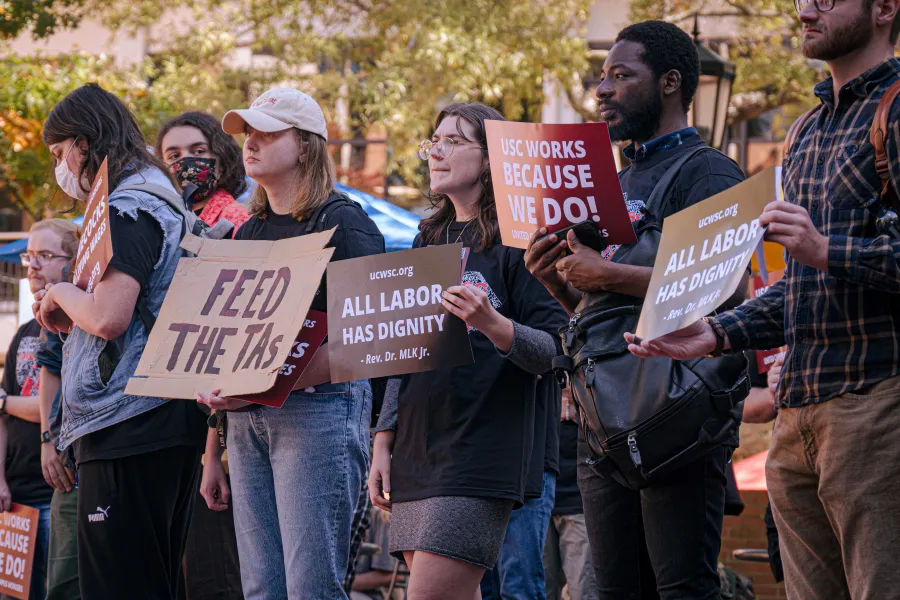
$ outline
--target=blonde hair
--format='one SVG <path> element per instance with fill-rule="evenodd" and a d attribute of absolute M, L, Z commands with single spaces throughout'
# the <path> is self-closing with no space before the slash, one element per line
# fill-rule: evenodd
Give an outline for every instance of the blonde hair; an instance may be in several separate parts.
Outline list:
<path fill-rule="evenodd" d="M 299 221 L 308 219 L 316 209 L 324 203 L 334 190 L 335 171 L 325 140 L 316 134 L 294 128 L 293 130 L 301 142 L 307 144 L 303 162 L 297 164 L 295 176 L 299 181 L 298 192 L 291 204 L 291 216 Z M 262 186 L 258 185 L 254 191 L 249 204 L 249 212 L 259 218 L 265 218 L 268 205 L 268 197 Z"/>
<path fill-rule="evenodd" d="M 69 256 L 75 257 L 81 235 L 81 227 L 71 220 L 58 218 L 53 218 L 40 221 L 34 224 L 31 228 L 32 233 L 42 230 L 50 230 L 60 238 L 62 251 Z"/>

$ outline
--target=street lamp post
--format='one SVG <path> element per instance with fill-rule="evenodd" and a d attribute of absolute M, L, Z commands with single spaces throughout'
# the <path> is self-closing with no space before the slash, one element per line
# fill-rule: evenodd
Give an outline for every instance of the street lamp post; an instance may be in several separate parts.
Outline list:
<path fill-rule="evenodd" d="M 732 91 L 732 85 L 735 78 L 735 65 L 707 47 L 699 39 L 698 15 L 695 14 L 693 35 L 700 61 L 700 76 L 698 88 L 689 112 L 689 121 L 698 131 L 701 137 L 712 147 L 721 148 L 726 127 L 727 113 Z"/>

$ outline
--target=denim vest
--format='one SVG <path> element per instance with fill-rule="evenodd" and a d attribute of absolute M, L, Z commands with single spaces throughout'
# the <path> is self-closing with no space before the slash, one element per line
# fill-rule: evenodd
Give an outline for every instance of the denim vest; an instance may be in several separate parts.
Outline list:
<path fill-rule="evenodd" d="M 109 342 L 75 327 L 65 340 L 63 348 L 62 378 L 62 407 L 63 415 L 58 444 L 60 450 L 67 448 L 78 438 L 116 424 L 160 406 L 168 400 L 160 398 L 125 395 L 124 390 L 129 379 L 134 373 L 148 339 L 148 333 L 138 315 L 134 312 L 129 326 L 123 336 L 113 342 Z M 137 218 L 138 210 L 148 214 L 159 223 L 164 236 L 161 254 L 145 289 L 148 307 L 154 315 L 158 314 L 182 253 L 180 246 L 183 220 L 168 205 L 165 200 L 144 192 L 133 191 L 113 192 L 109 196 L 110 218 Z M 107 343 L 115 343 L 122 349 L 121 357 L 105 386 L 101 378 L 98 359 Z M 148 183 L 175 189 L 164 173 L 152 167 L 122 179 L 121 186 Z"/>

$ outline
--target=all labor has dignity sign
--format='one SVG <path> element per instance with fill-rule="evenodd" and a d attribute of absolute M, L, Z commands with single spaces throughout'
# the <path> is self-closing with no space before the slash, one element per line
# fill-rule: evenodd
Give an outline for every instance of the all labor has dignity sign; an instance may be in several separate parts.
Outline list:
<path fill-rule="evenodd" d="M 770 167 L 742 183 L 666 218 L 649 286 L 635 334 L 638 338 L 650 340 L 685 327 L 710 314 L 734 294 L 757 247 L 761 244 L 765 232 L 758 221 L 766 205 L 779 197 L 780 167 Z"/>
<path fill-rule="evenodd" d="M 535 231 L 544 226 L 551 234 L 586 221 L 594 223 L 607 244 L 630 244 L 637 241 L 620 186 L 606 123 L 594 123 L 571 125 L 521 123 L 489 120 L 485 122 L 491 170 L 502 243 L 507 246 L 525 249 Z"/>

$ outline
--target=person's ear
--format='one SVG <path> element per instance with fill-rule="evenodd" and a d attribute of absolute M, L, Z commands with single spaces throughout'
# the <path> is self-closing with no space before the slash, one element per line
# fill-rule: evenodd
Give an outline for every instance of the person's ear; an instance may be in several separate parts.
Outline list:
<path fill-rule="evenodd" d="M 87 141 L 83 138 L 79 138 L 76 143 L 79 151 L 83 154 L 86 154 L 88 150 L 88 145 Z"/>
<path fill-rule="evenodd" d="M 660 86 L 664 96 L 669 96 L 679 91 L 682 83 L 682 77 L 679 71 L 673 69 L 664 74 L 661 78 Z"/>
<path fill-rule="evenodd" d="M 300 140 L 299 145 L 299 151 L 297 160 L 298 164 L 302 164 L 305 160 L 306 156 L 308 153 L 308 142 Z"/>

